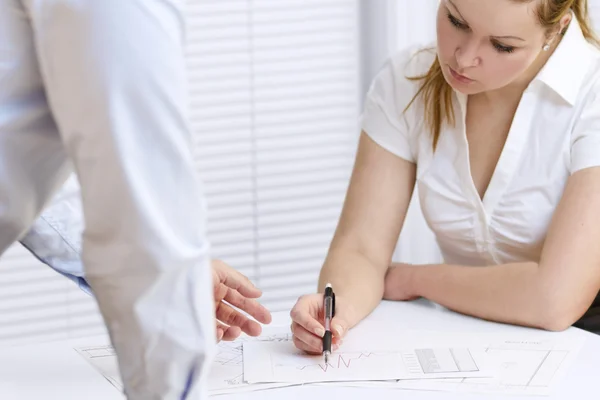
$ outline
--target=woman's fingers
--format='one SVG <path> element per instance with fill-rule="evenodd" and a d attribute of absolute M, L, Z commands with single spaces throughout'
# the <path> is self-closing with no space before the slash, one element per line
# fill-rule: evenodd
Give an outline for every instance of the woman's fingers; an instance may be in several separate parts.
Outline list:
<path fill-rule="evenodd" d="M 319 301 L 322 305 L 322 296 L 316 296 L 304 296 L 300 298 L 292 310 L 290 314 L 292 321 L 318 336 L 323 338 L 325 331 L 323 325 L 317 320 L 318 316 L 317 308 Z"/>
<path fill-rule="evenodd" d="M 323 339 L 309 332 L 301 326 L 293 322 L 291 328 L 293 335 L 294 343 L 298 348 L 311 354 L 322 354 L 323 350 Z M 335 340 L 332 344 L 332 350 L 336 351 L 339 347 L 340 342 Z"/>
<path fill-rule="evenodd" d="M 321 354 L 321 352 L 315 350 L 310 346 L 299 339 L 297 338 L 299 337 L 294 336 L 293 339 L 294 346 L 300 350 L 312 355 L 316 355 Z"/>
<path fill-rule="evenodd" d="M 293 322 L 291 326 L 291 330 L 294 337 L 306 344 L 306 350 L 310 350 L 314 352 L 322 352 L 322 339 L 314 334 L 306 330 L 305 328 L 294 322 Z"/>

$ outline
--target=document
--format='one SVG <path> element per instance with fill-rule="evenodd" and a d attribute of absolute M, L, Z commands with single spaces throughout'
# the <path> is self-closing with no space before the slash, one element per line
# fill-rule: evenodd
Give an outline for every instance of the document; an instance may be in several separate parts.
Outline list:
<path fill-rule="evenodd" d="M 476 344 L 487 342 L 485 346 L 486 363 L 495 373 L 495 377 L 481 378 L 462 378 L 415 380 L 398 380 L 386 382 L 348 382 L 349 386 L 374 387 L 390 387 L 402 389 L 507 395 L 534 396 L 548 396 L 552 394 L 556 386 L 561 381 L 586 340 L 579 338 L 551 338 L 547 335 L 537 337 L 529 335 L 525 337 L 509 337 L 493 334 L 480 334 L 464 338 Z M 432 338 L 440 334 L 429 332 L 424 332 L 420 334 L 421 339 L 427 342 L 436 341 Z"/>
<path fill-rule="evenodd" d="M 259 384 L 252 385 L 245 381 L 244 376 L 243 344 L 255 341 L 278 343 L 291 342 L 292 338 L 288 327 L 279 329 L 270 329 L 269 333 L 256 338 L 252 337 L 244 336 L 232 342 L 220 342 L 218 346 L 218 351 L 211 368 L 208 381 L 210 395 L 222 394 L 252 390 L 262 390 L 276 387 L 289 386 L 289 384 L 279 384 L 275 383 Z"/>
<path fill-rule="evenodd" d="M 563 377 L 584 343 L 584 339 L 576 340 L 533 340 L 505 339 L 498 338 L 485 350 L 490 364 L 498 373 L 496 378 L 471 378 L 423 381 L 398 381 L 394 386 L 399 388 L 444 391 L 498 394 L 532 396 L 530 395 L 549 396 Z"/>
<path fill-rule="evenodd" d="M 210 394 L 214 395 L 304 384 L 317 384 L 376 387 L 391 387 L 401 389 L 511 395 L 550 395 L 568 370 L 584 343 L 584 339 L 554 335 L 530 334 L 520 336 L 485 333 L 472 333 L 425 331 L 412 331 L 398 332 L 376 341 L 364 336 L 360 330 L 348 335 L 350 340 L 325 363 L 321 355 L 315 356 L 307 355 L 294 347 L 288 327 L 268 328 L 259 338 L 244 336 L 233 342 L 221 342 L 211 368 L 208 381 Z M 77 352 L 83 357 L 119 391 L 123 391 L 115 352 L 109 344 L 76 348 Z"/>
<path fill-rule="evenodd" d="M 321 382 L 378 381 L 405 379 L 421 379 L 463 377 L 490 377 L 494 374 L 483 368 L 485 355 L 483 349 L 457 348 L 407 348 L 397 351 L 348 351 L 334 352 L 326 365 L 321 355 L 313 356 L 296 349 L 292 342 L 250 341 L 243 344 L 244 380 L 249 383 L 288 383 L 299 384 Z"/>
<path fill-rule="evenodd" d="M 123 384 L 121 379 L 116 354 L 112 345 L 102 345 L 100 346 L 95 346 L 76 348 L 75 350 L 83 357 L 110 383 L 122 393 L 124 389 Z"/>
<path fill-rule="evenodd" d="M 289 383 L 283 384 L 274 383 L 251 385 L 244 381 L 242 345 L 249 341 L 274 342 L 291 342 L 291 335 L 288 327 L 264 329 L 268 333 L 256 338 L 244 336 L 232 342 L 219 342 L 217 353 L 212 364 L 208 379 L 209 393 L 213 395 L 252 390 L 260 390 L 290 385 Z M 107 345 L 76 348 L 75 350 L 83 357 L 109 382 L 117 389 L 122 392 L 123 386 L 119 371 L 116 355 L 112 346 Z"/>

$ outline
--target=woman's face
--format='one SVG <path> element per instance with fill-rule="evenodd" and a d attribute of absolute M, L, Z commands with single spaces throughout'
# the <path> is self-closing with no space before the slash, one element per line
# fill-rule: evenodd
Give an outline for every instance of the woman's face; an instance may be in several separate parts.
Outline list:
<path fill-rule="evenodd" d="M 507 0 L 441 0 L 437 17 L 437 53 L 445 79 L 456 90 L 466 94 L 473 94 L 498 89 L 508 85 L 517 80 L 535 61 L 547 40 L 545 30 L 540 26 L 535 13 L 538 1 L 518 2 Z"/>

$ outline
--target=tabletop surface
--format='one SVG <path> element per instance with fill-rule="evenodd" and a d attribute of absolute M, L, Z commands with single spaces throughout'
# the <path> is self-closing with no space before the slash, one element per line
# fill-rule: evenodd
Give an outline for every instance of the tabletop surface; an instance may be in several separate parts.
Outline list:
<path fill-rule="evenodd" d="M 80 400 L 123 400 L 123 396 L 75 351 L 74 347 L 94 345 L 106 342 L 106 337 L 90 337 L 78 339 L 25 346 L 0 348 L 0 398 L 4 400 L 37 400 L 41 399 Z M 585 338 L 585 344 L 573 364 L 553 395 L 545 398 L 552 399 L 599 399 L 597 380 L 600 375 L 600 336 L 574 328 L 559 333 L 547 332 L 485 321 L 458 314 L 424 300 L 409 302 L 384 302 L 356 329 L 376 323 L 383 323 L 399 332 L 406 330 L 422 330 L 444 332 L 496 333 L 567 339 Z M 215 398 L 225 400 L 259 400 L 331 399 L 334 395 L 341 396 L 346 400 L 361 399 L 374 395 L 379 400 L 414 399 L 418 400 L 451 399 L 505 399 L 503 395 L 492 395 L 445 392 L 403 390 L 384 388 L 356 388 L 337 386 L 320 386 L 308 385 L 216 396 Z M 274 313 L 273 326 L 289 326 L 289 317 L 287 313 Z M 511 399 L 529 399 L 541 397 L 528 397 L 510 396 Z"/>

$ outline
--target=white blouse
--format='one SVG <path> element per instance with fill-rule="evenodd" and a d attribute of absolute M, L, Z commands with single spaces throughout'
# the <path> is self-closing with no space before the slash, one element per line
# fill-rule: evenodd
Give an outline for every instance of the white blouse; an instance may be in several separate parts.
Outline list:
<path fill-rule="evenodd" d="M 362 118 L 362 129 L 379 145 L 394 154 L 417 165 L 417 182 L 423 214 L 428 225 L 435 234 L 446 263 L 465 265 L 487 265 L 538 260 L 553 213 L 559 202 L 569 176 L 581 169 L 600 165 L 600 51 L 586 41 L 577 22 L 574 18 L 561 42 L 547 63 L 523 94 L 499 160 L 483 198 L 479 197 L 471 176 L 465 125 L 467 96 L 455 90 L 453 101 L 456 125 L 442 128 L 436 151 L 432 149 L 432 136 L 424 121 L 424 108 L 420 97 L 404 114 L 404 109 L 418 89 L 420 82 L 407 80 L 406 76 L 420 75 L 428 70 L 435 58 L 435 50 L 409 49 L 390 59 L 375 79 L 368 93 Z"/>

